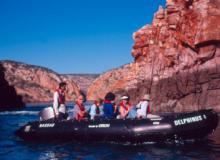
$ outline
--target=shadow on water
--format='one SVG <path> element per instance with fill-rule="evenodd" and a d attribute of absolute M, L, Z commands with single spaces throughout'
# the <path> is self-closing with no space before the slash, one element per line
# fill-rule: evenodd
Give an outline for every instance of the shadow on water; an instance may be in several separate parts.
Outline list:
<path fill-rule="evenodd" d="M 193 142 L 194 141 L 190 141 L 183 143 L 173 143 L 169 142 L 163 143 L 146 143 L 142 144 L 112 143 L 101 142 L 97 143 L 62 142 L 38 142 L 40 143 L 32 142 L 26 142 L 21 140 L 14 135 L 14 131 L 29 121 L 33 121 L 38 119 L 37 113 L 40 109 L 36 107 L 27 107 L 24 111 L 3 112 L 0 116 L 0 122 L 3 122 L 0 128 L 0 159 L 6 160 L 9 159 L 30 159 L 47 160 L 52 159 L 56 160 L 65 159 L 67 160 L 72 159 L 77 159 L 94 160 L 98 159 L 105 160 L 115 160 L 120 159 L 124 160 L 137 159 L 141 159 L 152 160 L 156 159 L 191 160 L 199 159 L 208 160 L 216 160 L 220 159 L 220 123 L 214 134 L 210 136 L 205 140 Z"/>

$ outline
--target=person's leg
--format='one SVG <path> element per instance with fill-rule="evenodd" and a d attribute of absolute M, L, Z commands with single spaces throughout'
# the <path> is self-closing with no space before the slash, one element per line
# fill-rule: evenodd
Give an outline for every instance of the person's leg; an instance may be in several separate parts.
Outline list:
<path fill-rule="evenodd" d="M 67 115 L 61 112 L 59 112 L 59 113 L 58 119 L 62 120 L 60 119 L 65 119 L 66 116 Z"/>

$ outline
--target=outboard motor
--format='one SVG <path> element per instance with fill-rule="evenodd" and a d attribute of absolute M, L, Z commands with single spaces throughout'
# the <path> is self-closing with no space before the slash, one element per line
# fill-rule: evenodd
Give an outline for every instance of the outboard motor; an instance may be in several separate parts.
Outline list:
<path fill-rule="evenodd" d="M 39 112 L 40 119 L 41 121 L 46 120 L 52 119 L 56 117 L 55 116 L 54 109 L 52 107 L 48 107 L 46 108 L 45 108 Z"/>

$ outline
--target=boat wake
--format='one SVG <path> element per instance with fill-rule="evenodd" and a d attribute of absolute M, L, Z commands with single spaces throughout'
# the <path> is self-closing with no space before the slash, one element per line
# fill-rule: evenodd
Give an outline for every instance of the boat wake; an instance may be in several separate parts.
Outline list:
<path fill-rule="evenodd" d="M 7 111 L 3 112 L 0 112 L 0 115 L 38 115 L 39 112 L 37 111 Z"/>

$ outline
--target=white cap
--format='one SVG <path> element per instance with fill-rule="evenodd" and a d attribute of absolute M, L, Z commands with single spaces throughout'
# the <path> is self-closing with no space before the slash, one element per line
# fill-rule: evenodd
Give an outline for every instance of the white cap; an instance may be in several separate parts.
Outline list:
<path fill-rule="evenodd" d="M 123 96 L 119 99 L 124 100 L 126 100 L 130 98 L 127 96 Z"/>

